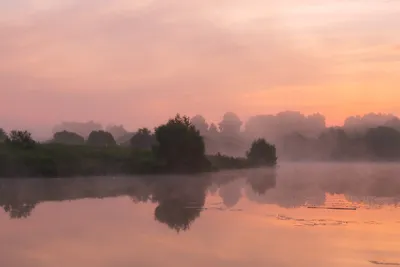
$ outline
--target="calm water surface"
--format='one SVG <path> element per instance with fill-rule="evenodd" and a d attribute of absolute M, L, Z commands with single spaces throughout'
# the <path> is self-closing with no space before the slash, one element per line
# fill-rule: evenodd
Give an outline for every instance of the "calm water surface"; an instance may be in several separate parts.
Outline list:
<path fill-rule="evenodd" d="M 265 169 L 218 173 L 194 176 L 146 177 L 123 177 L 56 179 L 51 180 L 33 179 L 0 180 L 0 266 L 9 267 L 95 267 L 169 266 L 173 267 L 270 266 L 400 266 L 400 166 L 393 164 L 284 164 L 275 171 Z"/>

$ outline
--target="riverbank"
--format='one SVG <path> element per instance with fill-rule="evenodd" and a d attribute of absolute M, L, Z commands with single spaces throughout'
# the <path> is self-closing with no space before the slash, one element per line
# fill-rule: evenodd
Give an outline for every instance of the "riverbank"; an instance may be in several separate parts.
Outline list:
<path fill-rule="evenodd" d="M 98 147 L 86 145 L 41 144 L 37 144 L 33 147 L 28 149 L 0 144 L 0 177 L 4 178 L 23 177 L 40 177 L 55 178 L 85 176 L 123 175 L 144 174 L 195 173 L 190 171 L 168 169 L 166 162 L 157 160 L 152 151 L 148 151 L 134 150 L 128 147 L 117 146 L 103 147 Z M 206 172 L 231 169 L 242 169 L 254 167 L 254 164 L 245 158 L 237 158 L 220 155 L 206 156 L 208 161 L 201 170 L 197 170 L 194 172 Z"/>

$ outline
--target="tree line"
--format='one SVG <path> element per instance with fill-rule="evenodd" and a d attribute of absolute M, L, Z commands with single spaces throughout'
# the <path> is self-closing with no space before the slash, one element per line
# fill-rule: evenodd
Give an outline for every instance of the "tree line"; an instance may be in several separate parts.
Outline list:
<path fill-rule="evenodd" d="M 231 157 L 218 153 L 214 155 L 207 155 L 203 137 L 190 118 L 178 114 L 166 123 L 156 127 L 154 132 L 144 128 L 139 130 L 129 139 L 129 146 L 118 145 L 112 134 L 103 130 L 96 130 L 89 133 L 87 139 L 73 132 L 63 131 L 54 133 L 53 139 L 45 143 L 39 143 L 33 140 L 31 134 L 26 131 L 11 131 L 8 135 L 2 130 L 2 139 L 4 144 L 0 150 L 0 176 L 12 175 L 35 176 L 45 176 L 52 177 L 78 175 L 103 175 L 119 173 L 188 173 L 208 171 L 219 169 L 244 168 L 263 166 L 274 166 L 277 161 L 275 146 L 262 139 L 255 140 L 250 147 L 246 157 Z"/>

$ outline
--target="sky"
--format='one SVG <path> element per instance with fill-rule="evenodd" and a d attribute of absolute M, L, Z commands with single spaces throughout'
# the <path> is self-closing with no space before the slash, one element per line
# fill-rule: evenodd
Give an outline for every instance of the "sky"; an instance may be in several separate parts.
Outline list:
<path fill-rule="evenodd" d="M 347 116 L 375 112 L 400 114 L 400 36 L 398 32 L 400 21 L 400 0 L 246 0 L 193 0 L 189 1 L 175 0 L 0 0 L 0 127 L 9 128 L 48 129 L 62 121 L 83 121 L 94 120 L 105 124 L 112 123 L 123 124 L 129 129 L 154 126 L 179 112 L 190 116 L 201 114 L 211 121 L 219 121 L 226 111 L 235 111 L 243 120 L 255 114 L 268 114 L 286 110 L 296 110 L 308 114 L 319 112 L 326 116 L 328 125 L 340 125 Z"/>

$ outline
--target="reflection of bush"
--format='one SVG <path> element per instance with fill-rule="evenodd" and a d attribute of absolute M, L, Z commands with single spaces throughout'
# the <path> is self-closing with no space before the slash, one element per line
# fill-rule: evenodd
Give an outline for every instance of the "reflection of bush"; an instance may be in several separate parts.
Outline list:
<path fill-rule="evenodd" d="M 188 230 L 195 219 L 199 217 L 205 203 L 206 195 L 206 191 L 208 187 L 208 179 L 205 177 L 169 177 L 155 182 L 152 186 L 152 192 L 153 200 L 159 203 L 159 204 L 155 211 L 155 219 L 160 222 L 168 225 L 172 229 L 177 231 Z"/>
<path fill-rule="evenodd" d="M 158 207 L 155 210 L 155 219 L 160 222 L 167 224 L 169 228 L 176 230 L 178 232 L 182 230 L 184 231 L 188 230 L 193 222 L 199 217 L 202 210 L 202 205 L 194 205 L 182 199 L 171 199 L 160 203 Z"/>
<path fill-rule="evenodd" d="M 26 218 L 30 216 L 32 212 L 36 205 L 35 203 L 8 203 L 2 206 L 5 212 L 9 213 L 11 219 L 17 219 Z"/>
<path fill-rule="evenodd" d="M 265 194 L 268 190 L 275 187 L 276 185 L 276 174 L 275 170 L 270 169 L 272 170 L 267 169 L 269 170 L 261 171 L 262 173 L 258 175 L 250 175 L 247 181 L 251 186 L 253 191 L 258 194 L 261 195 Z"/>

